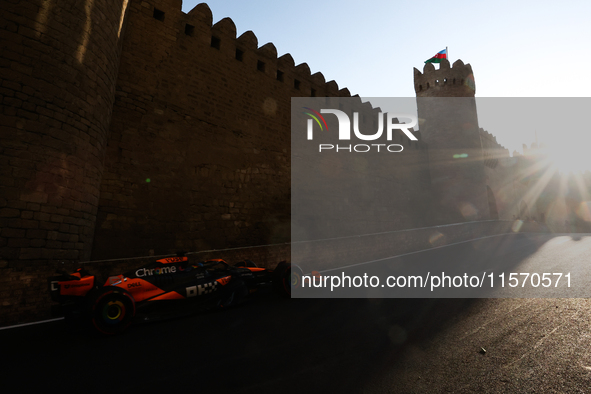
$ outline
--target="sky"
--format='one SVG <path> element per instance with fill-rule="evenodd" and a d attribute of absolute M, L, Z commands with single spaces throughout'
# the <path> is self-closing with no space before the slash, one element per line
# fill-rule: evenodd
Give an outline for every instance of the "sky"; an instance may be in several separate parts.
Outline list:
<path fill-rule="evenodd" d="M 422 71 L 425 61 L 447 46 L 451 63 L 459 59 L 473 67 L 477 97 L 587 97 L 591 89 L 591 80 L 587 71 L 591 64 L 591 31 L 589 27 L 591 4 L 589 0 L 538 1 L 504 0 L 493 2 L 474 1 L 368 0 L 364 1 L 340 0 L 310 0 L 270 2 L 266 0 L 212 0 L 207 3 L 212 11 L 214 23 L 228 16 L 235 22 L 238 36 L 251 29 L 258 38 L 259 46 L 272 41 L 280 57 L 289 52 L 296 64 L 307 63 L 312 73 L 321 71 L 327 81 L 335 80 L 340 88 L 347 87 L 351 93 L 364 97 L 414 97 L 413 67 Z M 535 140 L 535 130 L 492 130 L 498 126 L 482 118 L 479 125 L 497 136 L 497 140 L 511 151 L 520 150 L 523 143 L 529 144 Z M 589 133 L 570 126 L 559 128 L 562 142 L 569 139 L 577 146 L 590 145 Z M 556 136 L 537 129 L 539 141 L 554 145 Z M 183 0 L 183 11 L 188 12 L 201 1 Z M 558 124 L 565 125 L 564 119 L 556 118 Z"/>

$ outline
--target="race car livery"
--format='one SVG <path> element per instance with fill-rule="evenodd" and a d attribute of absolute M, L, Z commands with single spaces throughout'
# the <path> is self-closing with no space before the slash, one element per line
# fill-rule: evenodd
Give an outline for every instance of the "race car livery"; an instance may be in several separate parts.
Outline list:
<path fill-rule="evenodd" d="M 58 303 L 67 321 L 88 322 L 98 331 L 105 334 L 115 334 L 123 331 L 132 323 L 137 312 L 143 310 L 149 313 L 155 305 L 165 306 L 164 310 L 170 310 L 172 306 L 184 308 L 187 304 L 190 311 L 205 308 L 226 307 L 241 302 L 246 296 L 262 287 L 272 287 L 286 296 L 290 296 L 292 287 L 300 285 L 301 273 L 297 268 L 293 270 L 289 263 L 280 262 L 274 270 L 258 267 L 250 261 L 244 261 L 231 266 L 221 259 L 216 259 L 198 263 L 190 263 L 186 255 L 161 259 L 121 275 L 110 276 L 103 282 L 81 268 L 71 274 L 63 273 L 48 280 L 52 300 Z"/>

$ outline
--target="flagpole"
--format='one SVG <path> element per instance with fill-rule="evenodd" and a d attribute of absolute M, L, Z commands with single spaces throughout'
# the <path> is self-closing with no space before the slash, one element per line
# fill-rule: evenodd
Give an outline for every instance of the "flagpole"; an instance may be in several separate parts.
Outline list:
<path fill-rule="evenodd" d="M 447 45 L 446 47 L 446 57 L 449 62 L 449 53 Z"/>

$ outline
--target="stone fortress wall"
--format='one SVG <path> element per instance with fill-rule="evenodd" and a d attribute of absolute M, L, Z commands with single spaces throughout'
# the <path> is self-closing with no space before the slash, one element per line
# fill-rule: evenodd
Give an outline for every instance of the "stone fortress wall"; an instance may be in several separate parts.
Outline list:
<path fill-rule="evenodd" d="M 98 0 L 91 6 L 67 6 L 67 2 L 47 1 L 4 1 L 0 4 L 2 44 L 0 66 L 2 109 L 0 121 L 2 143 L 0 216 L 2 232 L 1 255 L 4 260 L 41 262 L 50 259 L 89 259 L 91 250 L 110 123 L 122 41 L 124 11 L 121 6 L 113 7 L 109 1 Z"/>
<path fill-rule="evenodd" d="M 46 279 L 54 270 L 54 262 L 65 259 L 86 260 L 90 258 L 110 123 L 124 31 L 125 8 L 120 3 L 103 0 L 83 3 L 54 0 L 42 1 L 8 1 L 0 2 L 0 153 L 0 322 L 12 322 L 30 319 L 43 308 L 48 309 Z"/>
<path fill-rule="evenodd" d="M 414 83 L 423 139 L 429 146 L 429 163 L 431 187 L 434 195 L 434 209 L 439 212 L 439 223 L 457 222 L 468 219 L 483 220 L 510 220 L 542 217 L 543 207 L 539 206 L 536 196 L 527 193 L 532 185 L 524 180 L 524 174 L 538 176 L 531 165 L 538 158 L 526 158 L 514 152 L 513 158 L 505 147 L 498 143 L 495 136 L 479 127 L 475 97 L 476 87 L 472 67 L 458 59 L 452 66 L 445 58 L 437 69 L 430 63 L 426 64 L 422 73 L 414 68 Z"/>
<path fill-rule="evenodd" d="M 484 175 L 484 163 L 476 109 L 474 76 L 470 65 L 458 60 L 451 67 L 448 60 L 444 59 L 440 64 L 440 68 L 436 71 L 432 63 L 425 64 L 423 73 L 414 68 L 414 80 L 420 129 L 423 140 L 429 145 L 429 160 L 426 164 L 429 168 L 432 193 L 434 198 L 435 219 L 440 223 L 446 223 L 470 220 L 485 220 L 490 218 L 489 208 Z"/>
<path fill-rule="evenodd" d="M 198 250 L 289 242 L 290 238 L 290 109 L 291 97 L 352 97 L 347 88 L 340 89 L 335 81 L 326 82 L 322 73 L 312 74 L 305 63 L 296 66 L 289 53 L 279 57 L 272 43 L 260 46 L 254 33 L 247 31 L 237 38 L 234 24 L 228 17 L 212 25 L 211 10 L 203 3 L 186 14 L 182 12 L 178 1 L 130 3 L 105 163 L 92 256 L 93 260 L 167 253 L 180 249 Z M 422 165 L 427 159 L 426 147 L 404 141 L 415 155 L 408 155 L 405 166 L 413 170 L 397 172 L 394 180 L 402 184 L 388 198 L 387 208 L 395 207 L 399 220 L 391 226 L 397 229 L 426 226 L 422 216 L 425 198 L 410 198 L 428 187 L 428 179 Z M 358 98 L 352 100 L 350 112 L 355 108 L 370 113 L 379 111 Z"/>
<path fill-rule="evenodd" d="M 289 53 L 279 57 L 272 43 L 261 45 L 251 30 L 237 37 L 234 23 L 228 17 L 212 25 L 212 13 L 204 3 L 183 14 L 180 0 L 69 1 L 65 0 L 7 0 L 0 3 L 0 98 L 2 102 L 0 142 L 0 293 L 2 322 L 24 321 L 43 314 L 49 303 L 45 280 L 63 260 L 83 261 L 167 254 L 178 250 L 193 251 L 284 243 L 290 241 L 290 97 L 351 97 L 351 93 L 318 73 L 312 74 L 305 63 L 296 65 Z M 505 153 L 478 126 L 475 112 L 466 106 L 465 113 L 472 123 L 469 144 L 477 159 L 465 167 L 447 166 L 457 175 L 458 197 L 469 200 L 471 208 L 443 210 L 432 204 L 432 195 L 440 197 L 445 189 L 436 184 L 440 177 L 431 148 L 444 140 L 438 130 L 421 129 L 420 141 L 404 146 L 412 151 L 404 170 L 389 176 L 401 186 L 393 190 L 388 202 L 396 219 L 390 230 L 495 218 L 487 186 L 497 200 L 498 219 L 512 219 L 516 191 L 500 193 L 512 175 L 489 163 L 505 158 Z M 415 69 L 416 97 L 456 97 L 474 99 L 474 81 L 470 66 L 459 62 L 435 70 L 429 63 L 422 74 Z M 265 264 L 265 253 L 258 249 L 257 256 Z M 360 100 L 357 105 L 378 112 Z"/>
<path fill-rule="evenodd" d="M 388 138 L 386 125 L 388 116 L 367 102 L 363 103 L 358 99 L 297 98 L 292 101 L 291 180 L 291 241 L 295 242 L 352 236 L 427 226 L 433 223 L 429 173 L 427 164 L 429 153 L 419 131 L 412 131 L 418 140 L 410 140 L 401 130 L 394 130 Z M 342 129 L 336 116 L 324 115 L 327 128 L 321 131 L 320 127 L 312 128 L 312 137 L 307 136 L 305 124 L 311 119 L 303 108 L 327 108 L 341 110 L 355 125 L 351 127 L 368 136 L 375 136 L 381 123 L 380 137 L 374 140 L 336 138 Z M 393 118 L 394 123 L 405 120 Z"/>

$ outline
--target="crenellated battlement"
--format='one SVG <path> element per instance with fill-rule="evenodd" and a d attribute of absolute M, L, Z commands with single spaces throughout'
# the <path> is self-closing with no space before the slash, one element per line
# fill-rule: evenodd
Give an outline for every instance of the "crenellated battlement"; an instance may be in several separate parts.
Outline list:
<path fill-rule="evenodd" d="M 183 4 L 177 0 L 143 0 L 138 8 L 143 16 L 158 20 L 160 27 L 157 23 L 152 27 L 160 30 L 159 35 L 169 40 L 171 45 L 181 47 L 189 52 L 202 51 L 204 45 L 217 49 L 223 55 L 243 62 L 245 74 L 261 72 L 269 77 L 282 83 L 290 90 L 299 91 L 292 96 L 315 97 L 329 96 L 346 97 L 352 97 L 347 88 L 339 89 L 335 81 L 326 82 L 324 76 L 318 72 L 312 75 L 309 66 L 305 63 L 295 65 L 292 56 L 288 53 L 278 57 L 277 49 L 272 42 L 259 46 L 257 36 L 251 31 L 247 31 L 236 38 L 236 26 L 231 18 L 226 17 L 213 24 L 213 17 L 212 12 L 208 5 L 204 3 L 199 4 L 186 14 L 179 8 Z M 175 53 L 171 49 L 168 53 Z M 146 23 L 154 24 L 152 21 Z"/>
<path fill-rule="evenodd" d="M 482 146 L 483 156 L 483 161 L 485 166 L 492 169 L 495 169 L 499 163 L 499 160 L 501 160 L 509 158 L 509 151 L 502 145 L 498 142 L 495 136 L 482 128 L 479 128 L 479 132 Z"/>
<path fill-rule="evenodd" d="M 197 63 L 189 60 L 193 57 L 207 58 L 212 60 L 208 75 L 219 70 L 226 80 L 232 72 L 241 74 L 241 83 L 248 80 L 257 81 L 255 85 L 272 84 L 274 92 L 272 99 L 280 97 L 336 97 L 341 98 L 356 97 L 349 108 L 342 108 L 348 112 L 362 106 L 366 112 L 368 107 L 372 107 L 370 103 L 363 103 L 358 95 L 353 95 L 348 88 L 339 86 L 335 80 L 327 81 L 321 72 L 312 73 L 308 64 L 304 62 L 296 65 L 292 56 L 288 53 L 278 56 L 277 48 L 270 42 L 260 46 L 256 34 L 249 30 L 237 37 L 236 25 L 231 18 L 226 17 L 213 24 L 213 13 L 206 3 L 199 4 L 187 13 L 182 12 L 180 3 L 176 0 L 141 0 L 141 6 L 135 5 L 140 17 L 134 20 L 141 25 L 134 31 L 142 33 L 137 39 L 142 41 L 142 46 L 148 46 L 154 53 L 159 48 L 165 48 L 161 57 L 168 56 L 167 62 L 173 61 L 184 65 L 186 71 L 174 75 L 178 78 L 194 78 L 191 68 Z M 146 26 L 157 32 L 158 44 L 142 34 Z M 221 72 L 221 64 L 232 65 L 226 72 Z M 374 119 L 381 108 L 374 108 L 373 113 L 369 118 Z M 173 100 L 178 101 L 181 97 L 177 95 Z M 230 82 L 229 89 L 233 89 Z"/>
<path fill-rule="evenodd" d="M 508 150 L 503 145 L 498 142 L 496 136 L 487 131 L 480 127 L 479 131 L 481 138 L 483 142 L 483 148 L 489 149 L 493 149 Z"/>
<path fill-rule="evenodd" d="M 217 64 L 227 63 L 246 80 L 259 81 L 255 84 L 272 84 L 277 92 L 276 97 L 353 97 L 348 88 L 339 86 L 335 80 L 328 81 L 320 71 L 312 74 L 308 64 L 304 62 L 296 65 L 292 56 L 288 53 L 278 56 L 277 48 L 271 42 L 260 45 L 256 34 L 249 30 L 237 37 L 236 25 L 231 18 L 226 17 L 213 24 L 212 10 L 204 3 L 199 4 L 187 13 L 182 12 L 180 3 L 176 0 L 142 0 L 140 7 L 136 2 L 136 12 L 140 11 L 141 21 L 135 19 L 136 23 L 141 23 L 139 32 L 147 27 L 157 29 L 158 45 L 149 38 L 142 36 L 137 40 L 143 40 L 142 45 L 147 46 L 153 51 L 152 58 L 161 59 L 165 57 L 186 65 L 186 75 L 190 77 L 194 72 L 189 68 L 193 67 L 192 57 L 206 57 L 213 60 Z M 165 48 L 160 56 L 155 48 Z M 359 105 L 363 104 L 359 96 L 355 95 Z M 186 78 L 183 71 L 177 78 Z M 377 107 L 373 112 L 381 110 Z"/>
<path fill-rule="evenodd" d="M 423 69 L 423 74 L 418 69 L 414 68 L 414 86 L 417 97 L 474 97 L 475 91 L 475 83 L 472 69 L 470 64 L 464 64 L 461 60 L 457 60 L 450 68 L 450 64 L 447 59 L 443 59 L 440 64 L 440 67 L 437 71 L 432 63 L 426 63 Z"/>

